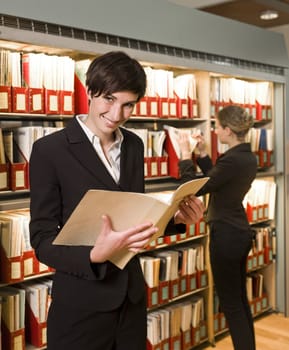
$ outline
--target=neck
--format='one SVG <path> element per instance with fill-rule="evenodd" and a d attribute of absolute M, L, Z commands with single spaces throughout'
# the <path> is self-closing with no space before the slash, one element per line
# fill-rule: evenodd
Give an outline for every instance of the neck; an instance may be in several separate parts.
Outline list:
<path fill-rule="evenodd" d="M 232 141 L 228 143 L 229 148 L 231 148 L 238 145 L 242 143 L 244 143 L 244 141 L 236 140 L 232 140 Z"/>

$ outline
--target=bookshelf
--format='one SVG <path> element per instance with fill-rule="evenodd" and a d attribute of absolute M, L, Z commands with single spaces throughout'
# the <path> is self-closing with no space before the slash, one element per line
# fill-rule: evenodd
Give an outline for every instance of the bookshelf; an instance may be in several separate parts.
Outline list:
<path fill-rule="evenodd" d="M 126 125 L 127 127 L 142 128 L 153 130 L 163 130 L 164 124 L 184 128 L 193 126 L 201 129 L 207 140 L 211 140 L 211 132 L 214 122 L 212 118 L 211 91 L 212 79 L 216 77 L 225 79 L 236 78 L 250 82 L 269 82 L 272 86 L 272 117 L 268 120 L 256 121 L 256 127 L 272 128 L 274 137 L 274 164 L 264 168 L 258 173 L 258 178 L 264 178 L 274 182 L 279 187 L 276 206 L 286 208 L 286 199 L 283 193 L 284 183 L 284 170 L 283 166 L 284 158 L 283 148 L 284 144 L 284 136 L 281 131 L 284 127 L 285 111 L 284 102 L 284 94 L 286 83 L 285 73 L 282 75 L 282 67 L 270 65 L 261 61 L 260 65 L 249 61 L 239 65 L 230 57 L 215 56 L 203 53 L 196 54 L 191 50 L 182 49 L 178 50 L 165 45 L 159 45 L 156 50 L 147 51 L 145 41 L 133 41 L 128 45 L 121 45 L 114 35 L 103 35 L 102 42 L 93 43 L 87 39 L 92 32 L 83 30 L 85 34 L 83 39 L 70 38 L 59 36 L 55 43 L 55 34 L 41 33 L 11 27 L 1 24 L 1 40 L 0 47 L 13 43 L 16 51 L 23 50 L 23 43 L 29 44 L 29 50 L 62 55 L 68 55 L 75 59 L 91 58 L 108 50 L 121 49 L 133 55 L 146 65 L 159 69 L 165 69 L 177 75 L 191 73 L 196 77 L 198 96 L 198 113 L 192 118 L 184 118 L 165 116 L 140 116 L 136 114 Z M 208 257 L 206 252 L 206 263 L 208 267 L 207 284 L 203 287 L 189 293 L 185 292 L 168 300 L 168 304 L 174 304 L 183 299 L 185 300 L 196 294 L 204 295 L 207 318 L 206 336 L 201 339 L 214 344 L 214 339 L 220 330 L 213 325 L 217 322 L 223 326 L 224 322 L 220 315 L 214 318 L 213 283 L 208 264 Z M 3 129 L 18 126 L 44 125 L 49 126 L 63 126 L 71 116 L 60 114 L 55 115 L 43 113 L 12 113 L 0 112 L 0 125 Z M 270 293 L 268 297 L 268 307 L 275 309 L 282 308 L 282 299 L 278 302 L 278 294 L 275 287 L 276 282 L 283 270 L 277 271 L 275 258 L 266 266 L 260 265 L 257 270 L 263 274 L 266 288 Z M 28 208 L 29 202 L 29 188 L 15 191 L 6 190 L 0 192 L 1 204 L 0 211 Z M 164 176 L 148 176 L 146 180 L 146 191 L 167 190 L 174 189 L 178 184 L 178 180 L 168 174 Z M 277 239 L 283 236 L 286 223 L 283 214 L 278 212 L 270 224 L 276 231 Z M 170 242 L 170 246 L 175 245 L 182 245 L 189 246 L 194 240 L 200 242 L 207 252 L 208 242 L 207 232 L 199 237 L 180 239 L 178 243 Z M 154 307 L 150 308 L 149 313 L 163 307 L 165 303 L 157 303 Z M 151 251 L 166 250 L 163 245 L 151 247 Z M 185 346 L 185 350 L 192 348 L 200 343 L 194 343 L 191 339 L 191 344 Z M 56 24 L 53 28 L 57 31 L 59 28 Z M 281 254 L 280 263 L 284 259 Z M 212 140 L 208 145 L 212 147 Z M 32 350 L 30 345 L 26 348 Z M 35 279 L 40 277 L 36 274 Z"/>

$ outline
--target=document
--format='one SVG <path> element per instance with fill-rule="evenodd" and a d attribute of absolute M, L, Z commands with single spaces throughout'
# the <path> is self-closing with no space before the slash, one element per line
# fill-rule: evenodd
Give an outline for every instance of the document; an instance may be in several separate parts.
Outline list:
<path fill-rule="evenodd" d="M 122 231 L 139 224 L 146 222 L 151 222 L 158 227 L 158 231 L 150 240 L 154 240 L 163 234 L 168 223 L 178 208 L 179 204 L 186 196 L 197 193 L 200 188 L 210 179 L 206 177 L 187 182 L 179 186 L 175 191 L 167 192 L 166 195 L 160 198 L 161 193 L 149 193 L 145 194 L 141 193 L 115 191 L 97 190 L 88 190 L 56 238 L 53 243 L 60 245 L 84 245 L 93 246 L 101 229 L 102 223 L 102 215 L 106 214 L 110 217 L 114 231 Z M 135 254 L 125 249 L 111 259 L 114 264 L 122 269 Z"/>

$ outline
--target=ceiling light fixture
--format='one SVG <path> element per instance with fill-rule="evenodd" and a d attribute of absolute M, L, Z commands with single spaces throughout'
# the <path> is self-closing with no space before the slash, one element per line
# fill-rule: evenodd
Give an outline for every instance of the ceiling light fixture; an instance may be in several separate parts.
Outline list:
<path fill-rule="evenodd" d="M 278 12 L 274 10 L 267 10 L 262 12 L 261 11 L 260 18 L 263 20 L 272 20 L 278 18 L 279 16 Z"/>

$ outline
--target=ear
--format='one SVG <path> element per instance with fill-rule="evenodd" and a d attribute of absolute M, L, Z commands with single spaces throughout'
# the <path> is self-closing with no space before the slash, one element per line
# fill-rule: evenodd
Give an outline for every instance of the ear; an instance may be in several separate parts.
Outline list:
<path fill-rule="evenodd" d="M 88 88 L 86 88 L 86 92 L 88 97 L 89 102 L 92 98 L 91 93 L 91 92 L 88 91 Z"/>
<path fill-rule="evenodd" d="M 225 130 L 227 135 L 230 136 L 234 133 L 233 132 L 227 125 L 224 129 Z"/>

